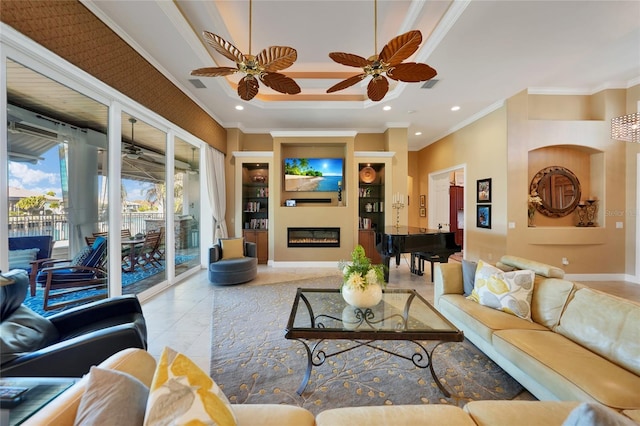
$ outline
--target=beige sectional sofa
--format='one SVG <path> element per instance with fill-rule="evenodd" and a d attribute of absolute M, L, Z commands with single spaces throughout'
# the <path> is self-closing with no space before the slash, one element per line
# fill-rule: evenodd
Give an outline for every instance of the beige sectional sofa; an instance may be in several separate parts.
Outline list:
<path fill-rule="evenodd" d="M 261 404 L 235 404 L 231 405 L 239 426 L 357 426 L 361 425 L 374 426 L 413 426 L 417 424 L 425 425 L 476 426 L 527 424 L 531 426 L 538 425 L 561 425 L 579 405 L 578 402 L 520 401 L 478 401 L 469 403 L 463 408 L 447 405 L 415 405 L 339 408 L 325 410 L 315 417 L 306 409 L 289 405 Z M 88 379 L 85 377 L 26 421 L 23 425 L 51 425 L 62 426 L 73 425 Z M 156 368 L 156 360 L 145 351 L 131 348 L 121 351 L 100 364 L 100 368 L 116 370 L 130 374 L 148 386 L 151 382 Z M 607 414 L 614 415 L 621 425 L 634 424 L 629 418 L 610 410 Z M 640 419 L 640 411 L 624 413 L 635 417 L 637 423 Z"/>
<path fill-rule="evenodd" d="M 239 426 L 357 426 L 361 425 L 374 426 L 455 425 L 467 426 L 512 425 L 518 424 L 537 425 L 561 425 L 579 405 L 579 402 L 521 401 L 477 401 L 469 403 L 463 408 L 447 405 L 415 405 L 337 408 L 323 411 L 315 417 L 306 409 L 289 405 L 261 404 L 232 404 L 231 406 Z M 73 425 L 89 378 L 86 376 L 26 421 L 24 425 L 51 425 L 62 426 Z M 131 348 L 121 351 L 100 364 L 100 368 L 116 370 L 127 373 L 149 386 L 152 380 L 156 366 L 156 359 L 143 350 Z M 635 424 L 628 418 L 610 410 L 608 414 L 616 416 L 619 425 Z M 631 416 L 636 422 L 640 421 L 640 410 L 624 412 L 627 416 Z"/>
<path fill-rule="evenodd" d="M 620 411 L 640 409 L 640 304 L 602 293 L 562 278 L 565 272 L 552 266 L 513 256 L 504 256 L 497 265 L 501 269 L 529 269 L 536 273 L 531 304 L 532 321 L 481 305 L 463 296 L 463 268 L 461 263 L 437 264 L 434 278 L 436 307 L 446 317 L 464 332 L 465 336 L 540 400 L 583 401 L 596 402 Z"/>

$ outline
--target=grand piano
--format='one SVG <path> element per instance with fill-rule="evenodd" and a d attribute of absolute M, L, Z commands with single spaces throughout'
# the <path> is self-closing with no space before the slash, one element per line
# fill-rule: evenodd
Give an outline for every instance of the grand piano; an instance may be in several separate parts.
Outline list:
<path fill-rule="evenodd" d="M 399 226 L 388 226 L 384 228 L 384 232 L 377 232 L 376 241 L 380 241 L 375 247 L 382 257 L 385 268 L 385 281 L 388 282 L 390 261 L 391 257 L 396 257 L 396 265 L 400 264 L 400 254 L 407 253 L 417 254 L 419 261 L 429 260 L 446 263 L 451 255 L 457 252 L 461 251 L 461 247 L 455 243 L 455 233 L 415 227 Z M 416 272 L 416 267 L 414 263 L 414 256 L 412 256 L 412 261 L 411 268 L 412 272 Z"/>

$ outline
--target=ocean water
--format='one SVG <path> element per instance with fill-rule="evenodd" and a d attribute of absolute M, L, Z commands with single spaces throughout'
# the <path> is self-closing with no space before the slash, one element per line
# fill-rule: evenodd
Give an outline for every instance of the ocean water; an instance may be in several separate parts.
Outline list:
<path fill-rule="evenodd" d="M 344 179 L 340 176 L 324 176 L 319 182 L 317 187 L 314 191 L 338 192 L 338 182 Z"/>

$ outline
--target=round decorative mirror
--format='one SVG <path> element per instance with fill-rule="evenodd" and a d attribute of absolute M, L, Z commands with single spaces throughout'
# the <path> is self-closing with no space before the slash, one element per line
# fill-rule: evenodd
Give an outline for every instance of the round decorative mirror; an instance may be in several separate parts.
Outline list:
<path fill-rule="evenodd" d="M 563 217 L 573 212 L 580 201 L 581 195 L 581 189 L 579 181 L 575 174 L 568 169 L 560 166 L 551 166 L 543 169 L 536 173 L 531 182 L 529 193 L 533 195 L 537 194 L 541 199 L 541 203 L 536 207 L 539 212 L 549 217 Z"/>

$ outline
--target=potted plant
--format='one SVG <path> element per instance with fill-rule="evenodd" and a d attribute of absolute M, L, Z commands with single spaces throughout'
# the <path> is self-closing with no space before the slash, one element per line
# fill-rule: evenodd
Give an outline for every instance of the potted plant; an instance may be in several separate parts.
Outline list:
<path fill-rule="evenodd" d="M 351 254 L 351 262 L 340 261 L 339 267 L 343 275 L 343 283 L 341 287 L 341 292 L 343 297 L 347 303 L 358 308 L 364 309 L 372 307 L 378 304 L 382 298 L 382 288 L 387 285 L 384 280 L 384 265 L 372 265 L 370 259 L 366 257 L 365 249 L 361 245 L 357 245 Z"/>

